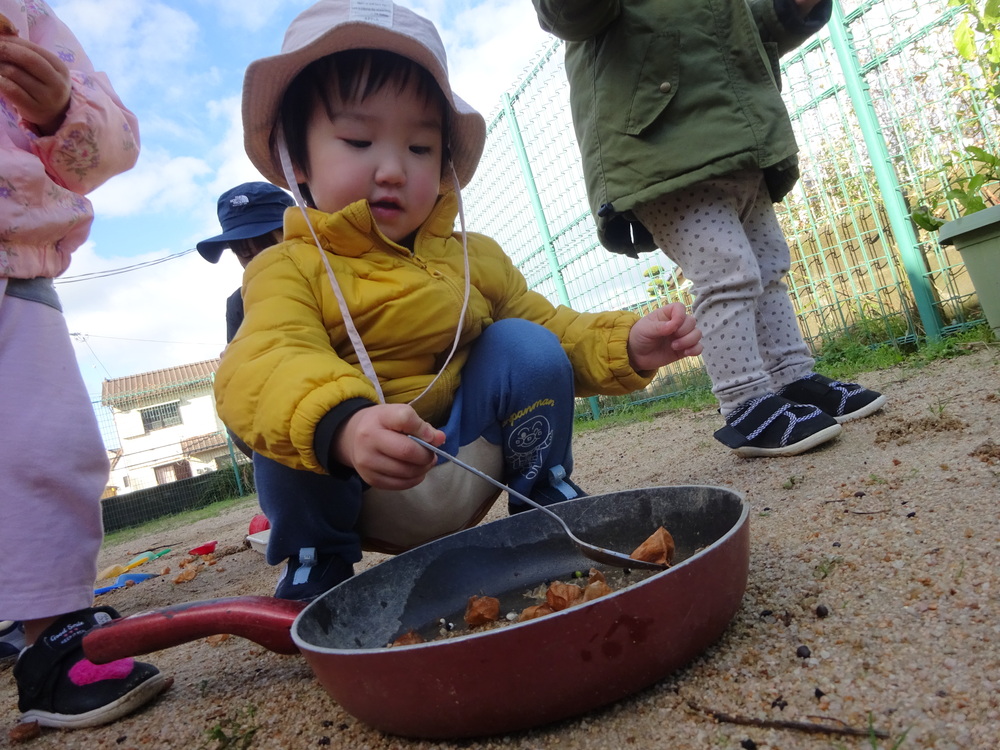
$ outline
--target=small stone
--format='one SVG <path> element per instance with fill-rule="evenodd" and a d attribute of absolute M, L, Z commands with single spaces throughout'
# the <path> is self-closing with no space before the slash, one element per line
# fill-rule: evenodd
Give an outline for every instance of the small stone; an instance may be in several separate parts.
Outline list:
<path fill-rule="evenodd" d="M 804 645 L 800 645 L 797 649 L 796 654 L 799 658 L 808 659 L 811 655 L 811 651 L 808 646 Z"/>

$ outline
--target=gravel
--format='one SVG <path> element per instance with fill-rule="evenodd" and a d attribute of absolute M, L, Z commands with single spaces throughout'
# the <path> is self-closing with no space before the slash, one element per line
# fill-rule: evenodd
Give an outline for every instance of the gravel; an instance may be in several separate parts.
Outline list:
<path fill-rule="evenodd" d="M 912 748 L 946 750 L 996 747 L 1000 731 L 1000 625 L 996 616 L 1000 582 L 1000 348 L 976 345 L 964 356 L 918 368 L 904 365 L 858 378 L 890 397 L 882 413 L 847 425 L 838 441 L 799 457 L 741 460 L 711 438 L 720 421 L 714 410 L 665 414 L 654 420 L 581 433 L 575 441 L 576 481 L 592 493 L 678 483 L 726 486 L 744 494 L 751 506 L 751 566 L 744 604 L 721 639 L 685 669 L 620 702 L 577 718 L 515 734 L 452 742 L 426 742 L 386 736 L 356 721 L 328 697 L 302 658 L 275 655 L 240 637 L 205 639 L 144 656 L 176 679 L 173 688 L 147 709 L 106 727 L 68 732 L 48 731 L 20 746 L 34 748 L 370 748 L 374 750 L 477 748 L 531 749 L 636 748 Z M 256 505 L 249 503 L 218 517 L 103 549 L 99 566 L 122 562 L 150 547 L 168 544 L 175 551 L 149 565 L 171 573 L 98 598 L 126 615 L 195 598 L 272 593 L 277 573 L 259 553 L 241 546 Z M 218 560 L 187 583 L 174 583 L 185 550 L 212 539 L 220 540 Z M 0 747 L 11 743 L 8 734 L 19 718 L 9 662 L 0 666 Z M 868 731 L 870 725 L 882 738 L 835 733 L 837 727 Z M 362 566 L 377 564 L 382 557 L 368 554 Z M 501 500 L 489 518 L 499 518 L 506 504 Z"/>

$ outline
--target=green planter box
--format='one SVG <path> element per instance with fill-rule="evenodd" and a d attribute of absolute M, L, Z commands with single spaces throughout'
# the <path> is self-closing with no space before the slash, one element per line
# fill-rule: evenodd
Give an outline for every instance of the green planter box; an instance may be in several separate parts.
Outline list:
<path fill-rule="evenodd" d="M 943 245 L 954 245 L 960 253 L 978 297 L 985 316 L 996 337 L 1000 338 L 1000 204 L 944 224 L 939 231 L 939 242 Z"/>

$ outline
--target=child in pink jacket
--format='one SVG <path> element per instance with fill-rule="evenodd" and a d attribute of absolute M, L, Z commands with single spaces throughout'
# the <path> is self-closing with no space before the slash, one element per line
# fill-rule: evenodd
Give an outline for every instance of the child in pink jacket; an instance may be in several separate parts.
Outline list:
<path fill-rule="evenodd" d="M 135 164 L 139 147 L 136 118 L 120 101 L 104 75 L 96 72 L 74 36 L 42 0 L 0 0 L 0 217 L 0 519 L 0 620 L 23 621 L 25 644 L 13 669 L 23 720 L 66 729 L 104 724 L 128 713 L 157 696 L 170 682 L 153 666 L 127 659 L 96 666 L 83 657 L 82 637 L 90 628 L 119 616 L 112 608 L 92 606 L 97 558 L 103 535 L 100 501 L 110 466 L 52 280 L 68 268 L 71 253 L 87 239 L 94 212 L 85 194 Z"/>

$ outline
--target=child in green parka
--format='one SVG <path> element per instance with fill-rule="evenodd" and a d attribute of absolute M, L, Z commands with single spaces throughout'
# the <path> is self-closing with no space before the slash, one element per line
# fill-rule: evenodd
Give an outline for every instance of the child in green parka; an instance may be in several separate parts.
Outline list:
<path fill-rule="evenodd" d="M 641 318 L 626 311 L 586 314 L 553 305 L 533 290 L 494 240 L 453 227 L 461 215 L 460 189 L 472 178 L 485 143 L 485 122 L 450 89 L 443 45 L 431 22 L 388 0 L 322 0 L 298 16 L 288 28 L 280 54 L 252 62 L 245 74 L 243 108 L 246 148 L 253 163 L 272 183 L 291 189 L 302 210 L 285 213 L 284 241 L 249 262 L 243 280 L 245 319 L 223 355 L 214 388 L 221 419 L 253 449 L 259 501 L 272 526 L 266 557 L 271 564 L 287 563 L 275 595 L 289 599 L 311 600 L 350 575 L 363 547 L 394 553 L 478 523 L 499 494 L 492 485 L 437 457 L 410 439 L 410 434 L 443 448 L 544 505 L 583 495 L 570 478 L 574 394 L 625 393 L 647 385 L 659 366 L 700 353 L 700 332 L 681 304 L 670 305 Z"/>
<path fill-rule="evenodd" d="M 795 137 L 780 95 L 778 57 L 802 43 L 829 21 L 832 0 L 722 0 L 712 3 L 670 0 L 533 0 L 542 27 L 565 41 L 573 118 L 581 150 L 589 197 L 603 246 L 631 256 L 660 247 L 693 285 L 694 311 L 704 335 L 703 358 L 726 424 L 714 436 L 741 456 L 796 456 L 840 435 L 840 423 L 872 414 L 885 404 L 885 396 L 859 385 L 834 381 L 816 373 L 784 282 L 792 261 L 772 204 L 782 199 L 798 179 Z"/>

